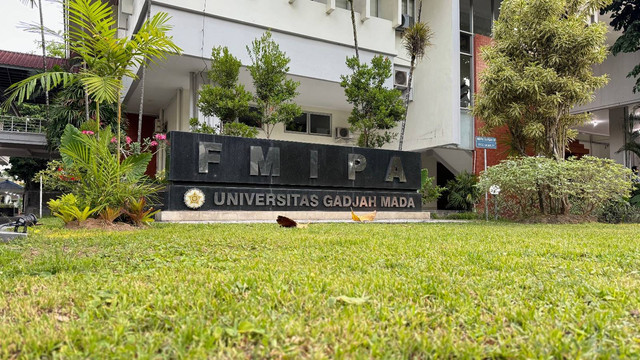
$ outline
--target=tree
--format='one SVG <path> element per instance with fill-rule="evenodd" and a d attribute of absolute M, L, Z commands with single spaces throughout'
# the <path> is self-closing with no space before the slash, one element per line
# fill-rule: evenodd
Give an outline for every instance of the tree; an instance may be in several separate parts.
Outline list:
<path fill-rule="evenodd" d="M 227 47 L 217 47 L 212 49 L 212 56 L 211 69 L 208 73 L 209 79 L 216 85 L 204 85 L 199 94 L 198 106 L 201 112 L 206 116 L 215 116 L 219 118 L 222 124 L 222 133 L 227 125 L 234 122 L 240 117 L 248 113 L 249 107 L 249 102 L 252 98 L 251 93 L 245 89 L 243 85 L 238 83 L 239 72 L 241 67 L 241 61 L 233 56 L 229 51 Z"/>
<path fill-rule="evenodd" d="M 640 6 L 637 0 L 613 0 L 613 2 L 602 9 L 600 14 L 611 13 L 611 20 L 610 25 L 617 31 L 622 30 L 622 34 L 615 42 L 611 49 L 614 56 L 621 52 L 630 53 L 638 52 L 640 49 Z M 630 71 L 627 77 L 637 77 L 633 92 L 640 92 L 640 63 Z"/>
<path fill-rule="evenodd" d="M 429 26 L 420 21 L 421 17 L 422 1 L 419 2 L 418 15 L 417 21 L 406 30 L 403 35 L 403 45 L 405 49 L 410 56 L 410 69 L 409 73 L 408 86 L 406 90 L 404 102 L 405 112 L 401 125 L 399 144 L 398 150 L 402 151 L 406 124 L 406 120 L 412 87 L 412 83 L 416 62 L 422 59 L 426 52 L 427 47 L 432 45 L 431 40 L 433 33 Z"/>
<path fill-rule="evenodd" d="M 405 113 L 405 109 L 400 91 L 396 89 L 389 89 L 384 86 L 385 81 L 391 77 L 391 62 L 388 58 L 378 55 L 372 59 L 370 67 L 367 63 L 360 63 L 356 57 L 347 57 L 346 65 L 352 70 L 353 74 L 341 76 L 341 85 L 345 90 L 346 100 L 354 106 L 348 119 L 352 130 L 360 133 L 358 140 L 358 146 L 373 148 L 381 147 L 395 138 L 396 134 L 389 131 L 401 120 Z"/>
<path fill-rule="evenodd" d="M 482 49 L 482 57 L 488 66 L 480 76 L 481 90 L 477 97 L 473 113 L 485 122 L 487 130 L 506 125 L 512 138 L 511 142 L 519 154 L 525 156 L 527 147 L 534 148 L 537 154 L 562 160 L 569 141 L 577 134 L 571 127 L 585 122 L 589 116 L 585 114 L 573 115 L 569 113 L 571 108 L 591 101 L 595 90 L 605 85 L 608 80 L 607 76 L 593 76 L 592 66 L 603 62 L 607 54 L 605 43 L 606 28 L 604 24 L 587 24 L 586 20 L 591 13 L 609 0 L 506 0 L 502 3 L 500 17 L 494 24 L 494 42 Z"/>
<path fill-rule="evenodd" d="M 34 183 L 33 179 L 35 174 L 47 167 L 47 160 L 45 159 L 15 157 L 11 157 L 9 161 L 11 168 L 7 169 L 7 174 L 23 181 L 25 190 L 30 190 L 34 188 Z"/>
<path fill-rule="evenodd" d="M 254 100 L 260 110 L 259 121 L 263 126 L 268 140 L 274 127 L 277 123 L 286 123 L 291 121 L 302 113 L 302 109 L 291 100 L 298 95 L 297 88 L 300 83 L 287 78 L 290 59 L 279 49 L 279 45 L 272 39 L 271 32 L 267 31 L 261 38 L 253 40 L 251 48 L 246 47 L 253 64 L 248 66 L 255 88 Z"/>
<path fill-rule="evenodd" d="M 65 35 L 68 40 L 71 53 L 76 54 L 77 60 L 87 65 L 77 73 L 62 71 L 54 71 L 37 74 L 15 84 L 9 88 L 10 94 L 3 106 L 7 106 L 14 101 L 22 102 L 30 97 L 38 85 L 48 91 L 60 85 L 67 87 L 78 81 L 84 86 L 96 105 L 96 114 L 100 114 L 99 107 L 102 102 L 117 104 L 117 146 L 120 150 L 121 126 L 121 92 L 123 87 L 122 78 L 127 77 L 135 79 L 136 75 L 131 69 L 141 66 L 144 61 L 152 62 L 165 59 L 169 53 L 178 53 L 182 50 L 174 44 L 171 37 L 166 34 L 171 28 L 166 22 L 170 19 L 166 13 L 157 13 L 149 21 L 145 21 L 137 33 L 131 38 L 117 38 L 117 28 L 110 5 L 100 0 L 72 0 L 65 4 L 69 17 L 69 23 L 73 24 Z"/>

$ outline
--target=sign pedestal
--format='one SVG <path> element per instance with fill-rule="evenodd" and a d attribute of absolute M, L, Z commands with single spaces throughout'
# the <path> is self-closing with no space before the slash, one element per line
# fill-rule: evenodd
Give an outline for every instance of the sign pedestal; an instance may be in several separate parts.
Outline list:
<path fill-rule="evenodd" d="M 378 210 L 378 218 L 417 220 L 429 220 L 429 213 L 421 212 L 420 179 L 420 153 L 303 143 L 180 132 L 171 132 L 169 136 L 171 145 L 168 170 L 168 185 L 164 211 L 157 217 L 161 221 L 272 221 L 278 216 L 290 213 L 295 220 L 326 220 L 330 221 L 349 220 L 351 209 L 358 214 Z"/>

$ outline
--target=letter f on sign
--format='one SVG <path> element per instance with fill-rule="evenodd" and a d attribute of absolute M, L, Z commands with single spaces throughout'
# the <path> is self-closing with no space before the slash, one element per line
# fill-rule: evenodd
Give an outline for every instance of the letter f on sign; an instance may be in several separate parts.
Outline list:
<path fill-rule="evenodd" d="M 220 163 L 221 156 L 220 153 L 222 149 L 222 143 L 203 142 L 199 142 L 199 173 L 208 173 L 208 167 L 209 163 Z"/>

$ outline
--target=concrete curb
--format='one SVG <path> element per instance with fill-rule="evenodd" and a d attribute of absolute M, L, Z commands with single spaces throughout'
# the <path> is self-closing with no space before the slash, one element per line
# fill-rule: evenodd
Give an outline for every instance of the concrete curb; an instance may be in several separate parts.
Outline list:
<path fill-rule="evenodd" d="M 288 217 L 296 221 L 303 222 L 352 222 L 351 216 L 350 212 L 340 211 L 334 212 L 312 211 L 162 211 L 156 215 L 156 220 L 160 222 L 270 222 L 274 222 L 279 215 Z M 415 212 L 379 211 L 374 222 L 419 222 L 430 221 L 430 212 Z M 367 213 L 358 211 L 356 214 L 362 214 Z"/>

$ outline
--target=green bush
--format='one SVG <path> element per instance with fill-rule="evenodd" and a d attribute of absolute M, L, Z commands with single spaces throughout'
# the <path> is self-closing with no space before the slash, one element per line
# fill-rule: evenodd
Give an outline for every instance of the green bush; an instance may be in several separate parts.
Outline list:
<path fill-rule="evenodd" d="M 487 191 L 491 185 L 498 185 L 502 189 L 498 198 L 502 215 L 511 218 L 520 218 L 538 215 L 564 215 L 575 214 L 587 217 L 593 215 L 612 200 L 628 197 L 631 187 L 631 171 L 612 160 L 586 156 L 579 160 L 572 158 L 562 161 L 539 157 L 528 157 L 505 160 L 498 165 L 491 167 L 482 174 L 479 187 L 483 191 Z"/>
<path fill-rule="evenodd" d="M 421 169 L 421 187 L 419 191 L 421 195 L 422 200 L 422 204 L 424 205 L 437 200 L 441 196 L 442 192 L 446 190 L 446 188 L 438 186 L 434 184 L 434 178 L 428 176 L 428 169 Z"/>
<path fill-rule="evenodd" d="M 56 199 L 52 199 L 47 203 L 53 215 L 61 219 L 66 224 L 72 221 L 78 221 L 78 223 L 83 223 L 90 216 L 98 210 L 97 208 L 92 209 L 88 206 L 86 206 L 81 210 L 84 204 L 76 198 L 76 196 L 72 194 L 65 194 Z"/>

